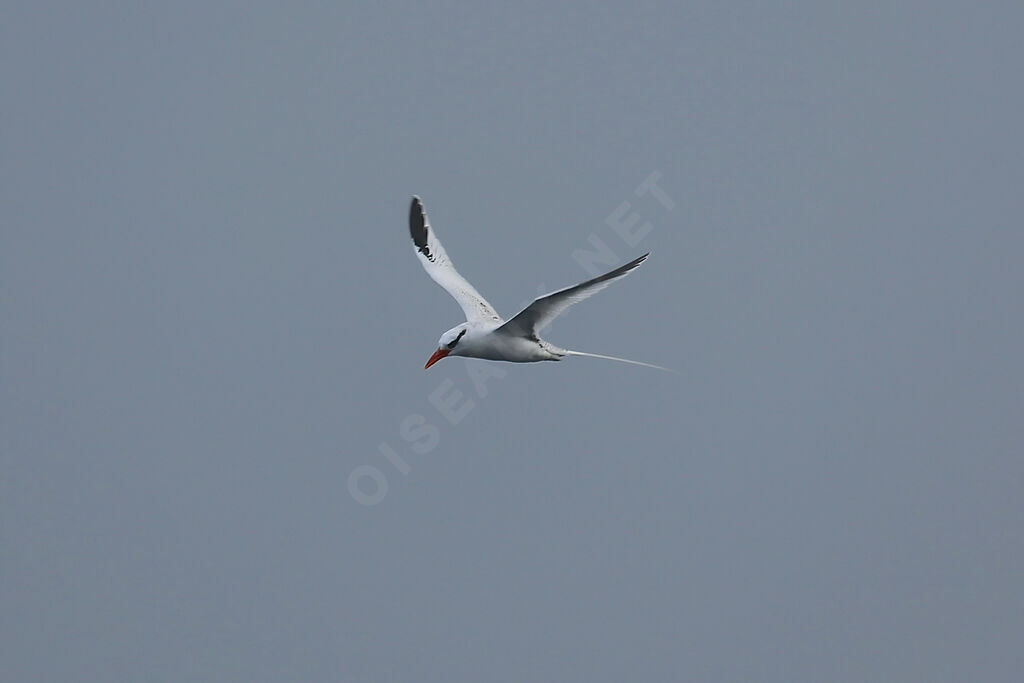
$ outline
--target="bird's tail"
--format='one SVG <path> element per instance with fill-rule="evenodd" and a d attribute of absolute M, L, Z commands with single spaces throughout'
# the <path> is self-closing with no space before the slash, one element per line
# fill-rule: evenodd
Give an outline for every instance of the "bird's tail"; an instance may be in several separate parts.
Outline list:
<path fill-rule="evenodd" d="M 676 371 L 668 368 L 644 362 L 616 357 L 605 355 L 584 352 L 571 350 L 564 350 L 565 355 L 576 356 L 590 357 L 616 361 L 651 368 L 666 372 L 675 373 Z"/>

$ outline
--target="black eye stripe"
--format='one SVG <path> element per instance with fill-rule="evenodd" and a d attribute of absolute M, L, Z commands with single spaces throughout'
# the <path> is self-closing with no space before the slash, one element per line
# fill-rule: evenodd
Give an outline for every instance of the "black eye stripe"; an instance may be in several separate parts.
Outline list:
<path fill-rule="evenodd" d="M 466 332 L 464 328 L 459 334 L 453 341 L 448 344 L 448 348 L 450 349 L 454 348 L 462 337 Z"/>

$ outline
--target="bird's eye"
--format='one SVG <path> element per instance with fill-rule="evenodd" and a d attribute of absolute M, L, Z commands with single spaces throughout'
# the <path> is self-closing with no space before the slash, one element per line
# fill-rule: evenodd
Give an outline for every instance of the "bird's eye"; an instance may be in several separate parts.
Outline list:
<path fill-rule="evenodd" d="M 465 328 L 459 334 L 453 341 L 448 344 L 448 349 L 452 349 L 456 346 L 458 342 L 466 332 Z"/>

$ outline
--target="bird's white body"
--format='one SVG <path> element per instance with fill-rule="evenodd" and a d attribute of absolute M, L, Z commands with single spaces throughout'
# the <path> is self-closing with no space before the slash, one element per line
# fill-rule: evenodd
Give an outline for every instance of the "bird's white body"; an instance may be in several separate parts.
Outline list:
<path fill-rule="evenodd" d="M 472 357 L 490 360 L 517 362 L 533 362 L 549 360 L 560 360 L 567 354 L 566 350 L 560 349 L 539 338 L 533 339 L 500 331 L 503 323 L 498 325 L 478 324 L 467 324 L 467 332 L 448 355 Z"/>
<path fill-rule="evenodd" d="M 410 232 L 417 255 L 428 275 L 452 295 L 466 315 L 466 321 L 444 333 L 439 340 L 438 348 L 426 364 L 427 368 L 445 356 L 465 356 L 497 361 L 520 362 L 557 361 L 569 356 L 589 356 L 666 370 L 660 366 L 626 359 L 559 348 L 540 338 L 538 332 L 571 305 L 588 297 L 635 269 L 647 258 L 648 253 L 616 269 L 587 281 L 540 297 L 511 319 L 504 320 L 474 287 L 459 274 L 429 224 L 420 199 L 413 196 L 409 218 Z"/>

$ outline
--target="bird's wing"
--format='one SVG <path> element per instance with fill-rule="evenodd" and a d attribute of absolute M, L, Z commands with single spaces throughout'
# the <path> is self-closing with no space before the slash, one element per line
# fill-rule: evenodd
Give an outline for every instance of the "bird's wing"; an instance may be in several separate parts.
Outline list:
<path fill-rule="evenodd" d="M 553 292 L 538 298 L 497 330 L 498 332 L 520 336 L 534 336 L 565 310 L 572 305 L 589 297 L 606 287 L 614 281 L 626 275 L 646 260 L 648 253 L 616 269 L 580 284 Z"/>
<path fill-rule="evenodd" d="M 410 207 L 409 222 L 410 232 L 418 258 L 429 276 L 452 296 L 463 310 L 468 322 L 478 322 L 499 323 L 503 321 L 495 310 L 473 286 L 462 276 L 458 273 L 439 240 L 430 226 L 420 198 L 414 195 Z"/>

